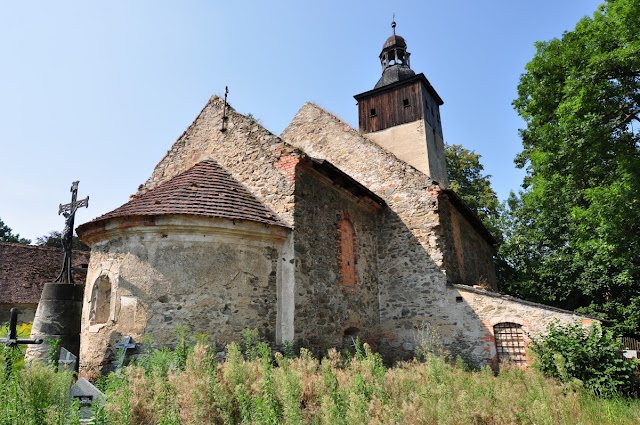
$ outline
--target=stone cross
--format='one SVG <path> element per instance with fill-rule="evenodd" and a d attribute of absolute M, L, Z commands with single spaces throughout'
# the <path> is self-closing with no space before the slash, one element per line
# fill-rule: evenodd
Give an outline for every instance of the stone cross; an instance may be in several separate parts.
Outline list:
<path fill-rule="evenodd" d="M 118 349 L 121 350 L 120 356 L 116 370 L 120 369 L 124 365 L 126 354 L 127 349 L 131 349 L 136 348 L 136 344 L 131 342 L 132 338 L 128 336 L 124 339 L 123 343 L 117 344 L 114 346 Z"/>
<path fill-rule="evenodd" d="M 65 218 L 65 226 L 63 232 L 61 241 L 64 249 L 64 259 L 62 268 L 55 282 L 69 283 L 73 283 L 73 278 L 71 273 L 72 255 L 72 249 L 74 225 L 75 214 L 78 208 L 84 207 L 88 207 L 89 196 L 77 202 L 77 193 L 79 181 L 74 181 L 71 186 L 72 200 L 69 204 L 60 204 L 58 215 L 63 214 Z"/>

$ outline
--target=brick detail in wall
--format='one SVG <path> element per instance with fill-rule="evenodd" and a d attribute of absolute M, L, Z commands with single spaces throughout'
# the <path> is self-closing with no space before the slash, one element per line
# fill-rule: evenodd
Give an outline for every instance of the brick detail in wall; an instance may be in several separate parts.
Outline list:
<path fill-rule="evenodd" d="M 281 171 L 289 183 L 295 182 L 295 168 L 299 161 L 300 161 L 300 157 L 296 155 L 282 155 L 279 159 L 274 165 Z"/>
<path fill-rule="evenodd" d="M 355 227 L 352 219 L 347 211 L 342 211 L 341 218 L 338 224 L 338 244 L 337 257 L 339 269 L 339 284 L 342 290 L 346 292 L 353 293 L 357 292 L 357 276 L 356 263 L 357 259 L 356 244 L 357 246 Z"/>

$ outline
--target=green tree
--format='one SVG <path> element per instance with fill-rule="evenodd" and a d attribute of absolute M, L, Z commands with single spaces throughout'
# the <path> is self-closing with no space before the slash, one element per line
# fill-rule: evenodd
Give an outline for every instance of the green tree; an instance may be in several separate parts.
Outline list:
<path fill-rule="evenodd" d="M 480 161 L 480 155 L 459 145 L 451 145 L 445 144 L 445 155 L 449 185 L 465 202 L 470 209 L 475 212 L 495 238 L 500 242 L 502 233 L 500 229 L 500 207 L 497 196 L 490 183 L 491 175 L 482 175 L 484 168 Z"/>
<path fill-rule="evenodd" d="M 53 247 L 63 249 L 62 238 L 62 233 L 59 231 L 51 231 L 48 235 L 44 235 L 36 238 L 35 244 L 41 246 Z M 74 234 L 72 238 L 72 249 L 80 251 L 91 251 L 90 247 L 83 242 Z"/>
<path fill-rule="evenodd" d="M 561 38 L 536 44 L 537 51 L 520 80 L 514 107 L 527 124 L 521 132 L 524 150 L 516 157 L 516 165 L 527 170 L 523 192 L 509 200 L 511 215 L 507 240 L 501 253 L 511 267 L 510 290 L 535 300 L 612 319 L 625 332 L 640 334 L 640 133 L 640 0 L 610 0 L 601 5 L 593 17 L 584 17 L 571 32 L 565 32 Z"/>
<path fill-rule="evenodd" d="M 20 238 L 19 234 L 13 234 L 11 229 L 0 219 L 0 241 L 4 242 L 8 242 L 26 244 L 30 244 L 31 240 L 23 238 Z"/>

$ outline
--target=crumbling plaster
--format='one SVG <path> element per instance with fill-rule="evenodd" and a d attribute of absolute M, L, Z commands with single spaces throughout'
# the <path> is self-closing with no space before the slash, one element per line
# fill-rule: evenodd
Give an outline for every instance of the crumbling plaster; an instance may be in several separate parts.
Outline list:
<path fill-rule="evenodd" d="M 192 332 L 211 335 L 212 341 L 222 346 L 237 339 L 245 327 L 258 328 L 265 340 L 274 341 L 279 332 L 292 333 L 292 318 L 276 312 L 277 298 L 283 299 L 279 292 L 293 282 L 283 282 L 283 278 L 291 280 L 293 266 L 285 259 L 290 230 L 251 222 L 184 216 L 158 216 L 152 226 L 120 227 L 121 220 L 111 219 L 103 231 L 92 235 L 94 242 L 87 278 L 82 323 L 80 373 L 92 376 L 102 367 L 112 368 L 113 364 L 103 365 L 113 359 L 114 345 L 130 335 L 137 344 L 149 338 L 155 343 L 172 345 L 176 342 L 175 325 L 188 326 Z M 109 320 L 101 324 L 90 324 L 92 286 L 106 277 L 112 284 Z"/>

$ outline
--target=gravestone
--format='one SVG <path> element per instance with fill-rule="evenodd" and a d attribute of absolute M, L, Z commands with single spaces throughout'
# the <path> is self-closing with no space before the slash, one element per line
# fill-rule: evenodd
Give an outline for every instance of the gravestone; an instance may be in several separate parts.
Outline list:
<path fill-rule="evenodd" d="M 67 370 L 74 371 L 76 370 L 77 358 L 74 354 L 67 350 L 66 348 L 62 347 L 60 353 L 58 364 L 58 369 L 61 371 Z"/>
<path fill-rule="evenodd" d="M 82 419 L 90 419 L 93 415 L 93 408 L 105 402 L 105 398 L 104 394 L 88 381 L 84 378 L 80 378 L 71 388 L 69 394 L 71 398 L 79 400 L 80 408 L 80 415 Z"/>

